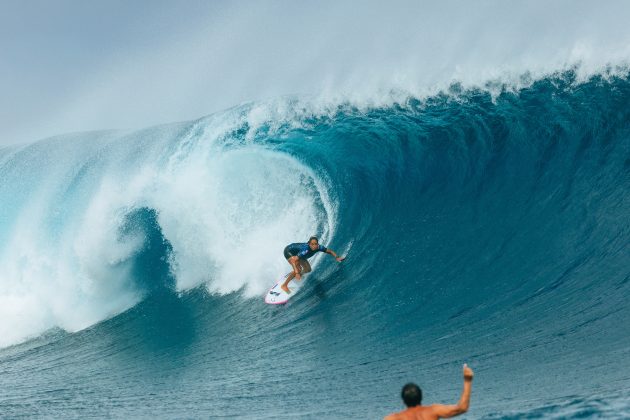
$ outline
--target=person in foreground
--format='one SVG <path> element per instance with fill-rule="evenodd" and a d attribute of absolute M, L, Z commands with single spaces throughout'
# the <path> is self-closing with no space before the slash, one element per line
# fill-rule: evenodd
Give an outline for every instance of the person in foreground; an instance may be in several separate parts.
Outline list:
<path fill-rule="evenodd" d="M 392 414 L 386 417 L 385 420 L 430 420 L 442 418 L 450 418 L 466 412 L 469 408 L 473 371 L 465 363 L 463 367 L 464 385 L 463 390 L 459 402 L 455 405 L 447 405 L 435 404 L 428 406 L 421 406 L 422 395 L 422 391 L 416 384 L 410 383 L 405 385 L 402 390 L 402 399 L 408 408 L 401 412 Z"/>
<path fill-rule="evenodd" d="M 334 251 L 319 244 L 317 237 L 312 236 L 307 243 L 293 243 L 286 246 L 284 250 L 284 256 L 292 267 L 293 271 L 288 275 L 281 287 L 286 293 L 290 293 L 288 285 L 293 278 L 301 281 L 301 275 L 311 271 L 311 267 L 308 259 L 318 252 L 324 252 L 333 256 L 339 262 L 343 261 L 346 257 L 339 257 Z"/>

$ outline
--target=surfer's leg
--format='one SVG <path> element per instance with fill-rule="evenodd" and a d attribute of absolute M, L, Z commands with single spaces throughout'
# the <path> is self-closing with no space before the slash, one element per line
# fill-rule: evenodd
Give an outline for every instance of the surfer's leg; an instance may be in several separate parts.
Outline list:
<path fill-rule="evenodd" d="M 281 286 L 281 289 L 285 291 L 286 293 L 290 293 L 290 291 L 288 287 L 288 285 L 293 278 L 295 278 L 295 271 L 291 271 L 287 277 L 285 281 Z M 297 257 L 291 256 L 287 259 L 287 261 L 294 269 L 294 265 L 296 262 Z M 299 269 L 301 269 L 300 265 L 299 264 L 299 259 L 297 263 Z"/>
<path fill-rule="evenodd" d="M 290 293 L 290 290 L 288 289 L 288 285 L 293 278 L 295 277 L 295 273 L 293 272 L 291 272 L 287 277 L 284 283 L 281 285 L 281 289 L 285 291 L 286 293 Z"/>
<path fill-rule="evenodd" d="M 300 259 L 301 271 L 303 274 L 311 272 L 311 268 L 310 264 L 307 260 L 303 259 Z"/>

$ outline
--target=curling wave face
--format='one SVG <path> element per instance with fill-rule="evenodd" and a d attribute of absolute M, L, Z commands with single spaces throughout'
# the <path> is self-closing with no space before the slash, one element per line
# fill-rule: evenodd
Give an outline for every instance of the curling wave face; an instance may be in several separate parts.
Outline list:
<path fill-rule="evenodd" d="M 75 136 L 64 136 L 14 150 L 5 149 L 2 158 L 2 217 L 0 255 L 0 346 L 10 345 L 54 327 L 76 331 L 131 307 L 156 288 L 164 287 L 182 291 L 204 284 L 211 292 L 228 293 L 243 289 L 247 297 L 257 294 L 286 269 L 277 251 L 287 243 L 319 232 L 325 239 L 333 233 L 335 210 L 329 199 L 324 180 L 314 171 L 294 157 L 248 141 L 236 145 L 229 133 L 243 125 L 239 118 L 229 112 L 197 122 L 130 133 L 91 133 Z M 158 275 L 148 269 L 160 261 L 167 263 L 167 272 Z"/>
<path fill-rule="evenodd" d="M 86 365 L 53 368 L 62 377 L 87 375 L 105 387 L 130 376 L 141 378 L 107 404 L 107 414 L 179 415 L 194 405 L 204 415 L 288 415 L 276 408 L 278 394 L 289 405 L 317 417 L 378 417 L 395 409 L 399 385 L 410 380 L 421 381 L 432 401 L 454 399 L 460 385 L 449 380 L 464 360 L 479 368 L 472 402 L 476 415 L 509 416 L 517 410 L 554 413 L 602 400 L 608 412 L 621 397 L 611 391 L 628 386 L 628 376 L 618 369 L 630 360 L 628 335 L 623 326 L 630 323 L 628 260 L 629 222 L 630 79 L 627 74 L 600 76 L 577 82 L 572 71 L 534 81 L 521 90 L 464 90 L 455 85 L 448 92 L 422 100 L 413 98 L 385 107 L 358 107 L 345 103 L 324 106 L 293 98 L 241 106 L 197 121 L 128 133 L 98 133 L 67 136 L 0 152 L 1 196 L 0 294 L 2 345 L 12 344 L 56 326 L 73 332 L 132 307 L 129 311 L 77 334 L 55 333 L 6 350 L 0 361 L 14 381 L 32 359 L 10 359 L 41 345 L 44 359 L 66 354 L 71 343 L 80 343 Z M 288 267 L 281 254 L 284 244 L 321 233 L 322 242 L 349 258 L 341 265 L 321 257 L 301 292 L 288 307 L 269 309 L 258 295 Z M 29 382 L 53 388 L 55 381 L 35 371 Z M 23 393 L 12 397 L 27 402 L 30 393 Z M 51 392 L 52 404 L 65 393 Z M 281 379 L 269 372 L 273 368 L 284 372 Z M 299 392 L 308 383 L 309 398 Z"/>

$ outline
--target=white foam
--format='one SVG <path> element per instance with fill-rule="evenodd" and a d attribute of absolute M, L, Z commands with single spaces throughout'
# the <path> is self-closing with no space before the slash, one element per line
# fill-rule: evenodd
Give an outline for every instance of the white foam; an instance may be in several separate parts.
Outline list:
<path fill-rule="evenodd" d="M 279 275 L 290 269 L 282 255 L 284 245 L 318 234 L 325 241 L 334 235 L 335 208 L 324 180 L 293 156 L 265 148 L 252 142 L 255 128 L 267 121 L 266 116 L 278 117 L 277 106 L 261 107 L 259 117 L 253 120 L 245 143 L 225 145 L 224 136 L 246 122 L 249 113 L 236 109 L 190 126 L 188 134 L 169 142 L 158 140 L 161 127 L 125 136 L 105 149 L 96 147 L 93 154 L 85 153 L 84 142 L 71 143 L 82 153 L 57 152 L 57 142 L 49 144 L 55 149 L 46 150 L 46 143 L 30 158 L 49 166 L 50 179 L 31 192 L 0 246 L 0 346 L 10 345 L 54 327 L 76 331 L 130 308 L 143 298 L 142 287 L 132 276 L 129 262 L 143 248 L 146 239 L 141 232 L 121 237 L 120 232 L 127 214 L 138 208 L 154 208 L 164 238 L 173 246 L 170 262 L 177 289 L 183 291 L 203 284 L 213 293 L 230 293 L 241 289 L 247 297 L 262 294 Z M 34 175 L 29 162 L 17 162 L 17 168 L 24 167 L 25 173 L 13 173 L 9 184 Z M 87 165 L 91 168 L 81 180 L 81 188 L 71 189 L 77 183 L 72 175 Z M 69 199 L 59 204 L 60 196 Z"/>
<path fill-rule="evenodd" d="M 508 2 L 496 0 L 472 2 L 450 1 L 347 2 L 331 1 L 300 5 L 288 3 L 271 5 L 267 3 L 223 5 L 221 14 L 209 3 L 207 16 L 196 14 L 193 25 L 188 18 L 176 19 L 186 24 L 158 34 L 149 48 L 118 48 L 114 56 L 101 58 L 110 65 L 85 69 L 69 86 L 60 86 L 58 106 L 37 115 L 38 124 L 19 116 L 25 124 L 10 131 L 23 140 L 72 131 L 116 127 L 143 127 L 148 125 L 195 118 L 247 101 L 259 101 L 284 95 L 311 95 L 330 102 L 350 101 L 357 106 L 387 104 L 404 96 L 426 97 L 458 81 L 463 87 L 482 86 L 490 80 L 519 84 L 524 73 L 535 79 L 577 66 L 582 77 L 603 71 L 610 65 L 627 65 L 630 59 L 630 4 L 624 1 L 597 2 L 573 0 Z"/>

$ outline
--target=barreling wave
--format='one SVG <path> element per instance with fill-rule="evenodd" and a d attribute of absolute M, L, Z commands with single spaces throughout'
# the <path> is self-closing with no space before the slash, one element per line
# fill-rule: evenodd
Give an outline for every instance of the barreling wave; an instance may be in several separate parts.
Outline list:
<path fill-rule="evenodd" d="M 0 345 L 11 344 L 55 326 L 71 331 L 76 331 L 131 307 L 153 290 L 165 287 L 175 290 L 186 290 L 205 283 L 212 292 L 227 293 L 242 289 L 250 296 L 258 293 L 285 268 L 276 251 L 298 236 L 304 237 L 316 232 L 328 239 L 334 232 L 336 210 L 330 199 L 325 177 L 290 154 L 250 141 L 239 144 L 244 116 L 241 110 L 234 110 L 196 122 L 155 128 L 133 133 L 91 133 L 60 137 L 5 152 L 3 157 L 1 194 L 3 201 L 0 277 L 2 281 Z"/>
<path fill-rule="evenodd" d="M 219 367 L 241 377 L 252 377 L 259 368 L 299 349 L 303 358 L 286 367 L 314 386 L 335 382 L 334 390 L 320 393 L 337 414 L 357 415 L 356 406 L 334 394 L 340 383 L 374 396 L 362 399 L 361 415 L 385 414 L 411 367 L 435 374 L 438 368 L 472 358 L 499 388 L 485 384 L 477 397 L 480 412 L 511 412 L 507 401 L 518 401 L 524 409 L 541 406 L 544 393 L 559 393 L 579 362 L 581 383 L 572 389 L 577 392 L 627 384 L 628 377 L 612 368 L 628 359 L 628 334 L 622 327 L 630 322 L 628 251 L 630 240 L 630 79 L 627 73 L 577 80 L 571 71 L 534 81 L 521 89 L 465 90 L 454 84 L 450 91 L 424 99 L 410 98 L 387 106 L 361 107 L 348 103 L 321 106 L 295 98 L 247 104 L 193 122 L 162 126 L 135 132 L 99 132 L 62 136 L 23 147 L 3 150 L 0 155 L 0 346 L 12 345 L 56 327 L 73 333 L 131 308 L 135 308 L 84 333 L 93 338 L 126 336 L 142 342 L 168 340 L 159 353 L 178 345 L 188 361 L 209 371 Z M 259 295 L 288 267 L 282 256 L 283 246 L 314 234 L 349 259 L 340 266 L 321 257 L 306 287 L 286 310 L 264 308 Z M 263 409 L 273 414 L 274 404 L 263 397 L 279 394 L 271 378 L 258 375 Z M 234 396 L 229 406 L 207 412 L 241 415 L 251 406 Z M 310 413 L 332 416 L 316 397 L 301 406 Z M 525 376 L 531 386 L 518 392 L 507 373 Z M 216 346 L 245 347 L 253 354 L 242 359 Z M 438 397 L 451 398 L 452 390 L 426 380 Z M 280 333 L 293 330 L 291 349 L 281 345 Z M 287 389 L 299 389 L 299 380 L 287 373 Z M 164 398 L 180 398 L 185 391 L 177 389 Z M 158 333 L 143 336 L 149 322 Z"/>

